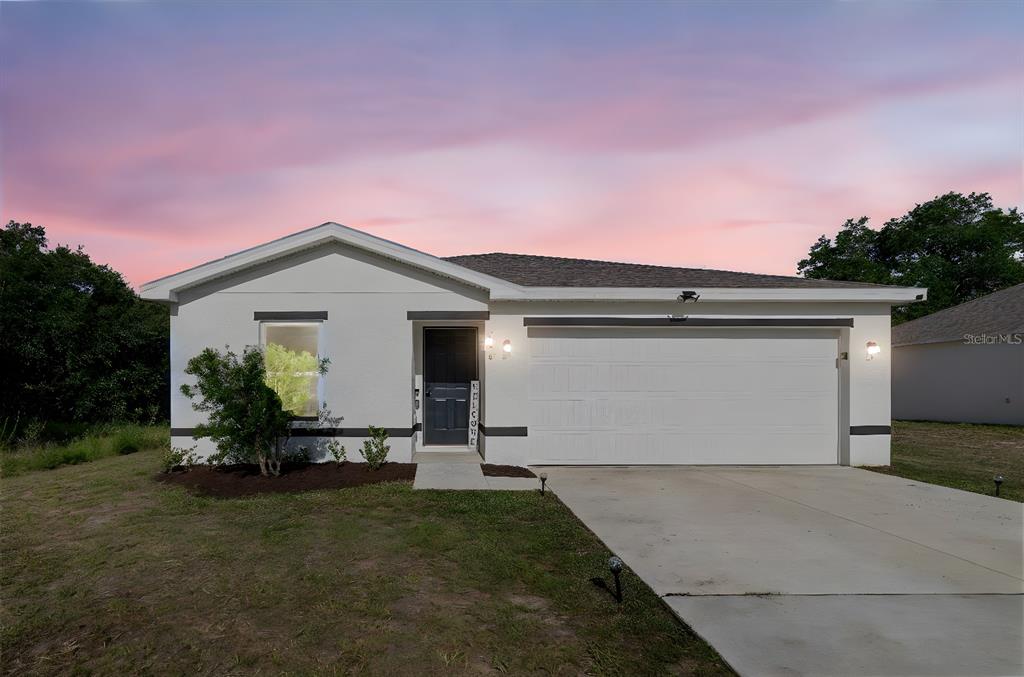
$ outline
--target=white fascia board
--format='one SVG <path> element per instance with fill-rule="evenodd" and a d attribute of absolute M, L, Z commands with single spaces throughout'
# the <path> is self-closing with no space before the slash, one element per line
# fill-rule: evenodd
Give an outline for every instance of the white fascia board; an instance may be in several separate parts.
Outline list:
<path fill-rule="evenodd" d="M 783 302 L 866 302 L 900 304 L 926 299 L 927 289 L 910 287 L 878 287 L 869 288 L 694 288 L 702 301 L 729 302 L 768 301 Z M 648 301 L 676 301 L 683 288 L 654 288 L 520 287 L 509 293 L 492 291 L 491 301 Z"/>
<path fill-rule="evenodd" d="M 425 253 L 333 222 L 329 222 L 177 273 L 145 283 L 140 288 L 140 297 L 150 300 L 175 302 L 177 292 L 296 252 L 333 242 L 345 244 L 485 290 L 515 294 L 517 286 L 506 281 L 465 268 Z"/>

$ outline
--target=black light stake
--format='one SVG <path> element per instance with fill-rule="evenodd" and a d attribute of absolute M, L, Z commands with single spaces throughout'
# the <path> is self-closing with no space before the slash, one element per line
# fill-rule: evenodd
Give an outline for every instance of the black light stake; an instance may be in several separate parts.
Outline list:
<path fill-rule="evenodd" d="M 993 480 L 995 485 L 995 496 L 1000 496 L 1000 489 L 1002 482 L 1003 484 L 1004 478 L 1000 475 L 996 475 Z"/>
<path fill-rule="evenodd" d="M 617 556 L 613 556 L 609 558 L 608 563 L 609 568 L 615 580 L 615 597 L 617 602 L 622 603 L 622 593 L 620 575 L 623 568 L 623 561 Z"/>
<path fill-rule="evenodd" d="M 547 477 L 546 473 L 540 473 L 539 477 L 541 485 L 540 492 L 543 495 L 545 492 L 545 488 Z"/>

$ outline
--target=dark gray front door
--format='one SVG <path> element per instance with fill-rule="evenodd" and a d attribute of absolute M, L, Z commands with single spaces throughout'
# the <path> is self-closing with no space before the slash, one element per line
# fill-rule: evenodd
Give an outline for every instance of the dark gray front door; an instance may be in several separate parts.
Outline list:
<path fill-rule="evenodd" d="M 477 379 L 477 344 L 476 329 L 472 327 L 445 328 L 427 327 L 424 331 L 424 442 L 429 445 L 468 445 L 470 382 Z"/>

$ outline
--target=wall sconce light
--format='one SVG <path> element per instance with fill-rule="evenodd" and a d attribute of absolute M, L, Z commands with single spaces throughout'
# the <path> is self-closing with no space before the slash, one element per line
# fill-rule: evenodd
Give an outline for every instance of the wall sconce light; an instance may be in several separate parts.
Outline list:
<path fill-rule="evenodd" d="M 873 341 L 868 341 L 866 345 L 866 349 L 868 357 L 866 358 L 869 360 L 873 359 L 874 356 L 880 353 L 881 350 L 877 343 Z"/>
<path fill-rule="evenodd" d="M 505 360 L 512 351 L 512 345 L 510 339 L 505 339 L 502 344 L 503 356 Z"/>
<path fill-rule="evenodd" d="M 488 359 L 493 359 L 493 352 L 494 340 L 492 335 L 488 334 L 483 341 L 483 347 L 487 354 Z"/>

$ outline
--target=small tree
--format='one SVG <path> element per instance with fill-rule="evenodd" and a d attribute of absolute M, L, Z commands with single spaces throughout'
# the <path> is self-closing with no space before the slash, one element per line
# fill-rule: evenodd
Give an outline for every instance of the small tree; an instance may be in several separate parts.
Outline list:
<path fill-rule="evenodd" d="M 181 392 L 193 400 L 193 409 L 208 414 L 208 423 L 196 425 L 196 434 L 210 437 L 217 447 L 219 460 L 241 463 L 257 463 L 263 475 L 279 475 L 289 431 L 291 414 L 283 409 L 281 398 L 266 382 L 266 371 L 263 352 L 258 347 L 248 346 L 240 357 L 226 348 L 224 354 L 209 347 L 188 361 L 185 373 L 196 377 L 196 385 L 181 385 Z"/>
<path fill-rule="evenodd" d="M 364 441 L 362 448 L 360 452 L 371 470 L 378 470 L 386 461 L 390 448 L 387 444 L 388 436 L 386 429 L 378 427 L 372 426 L 368 426 L 369 438 Z"/>

